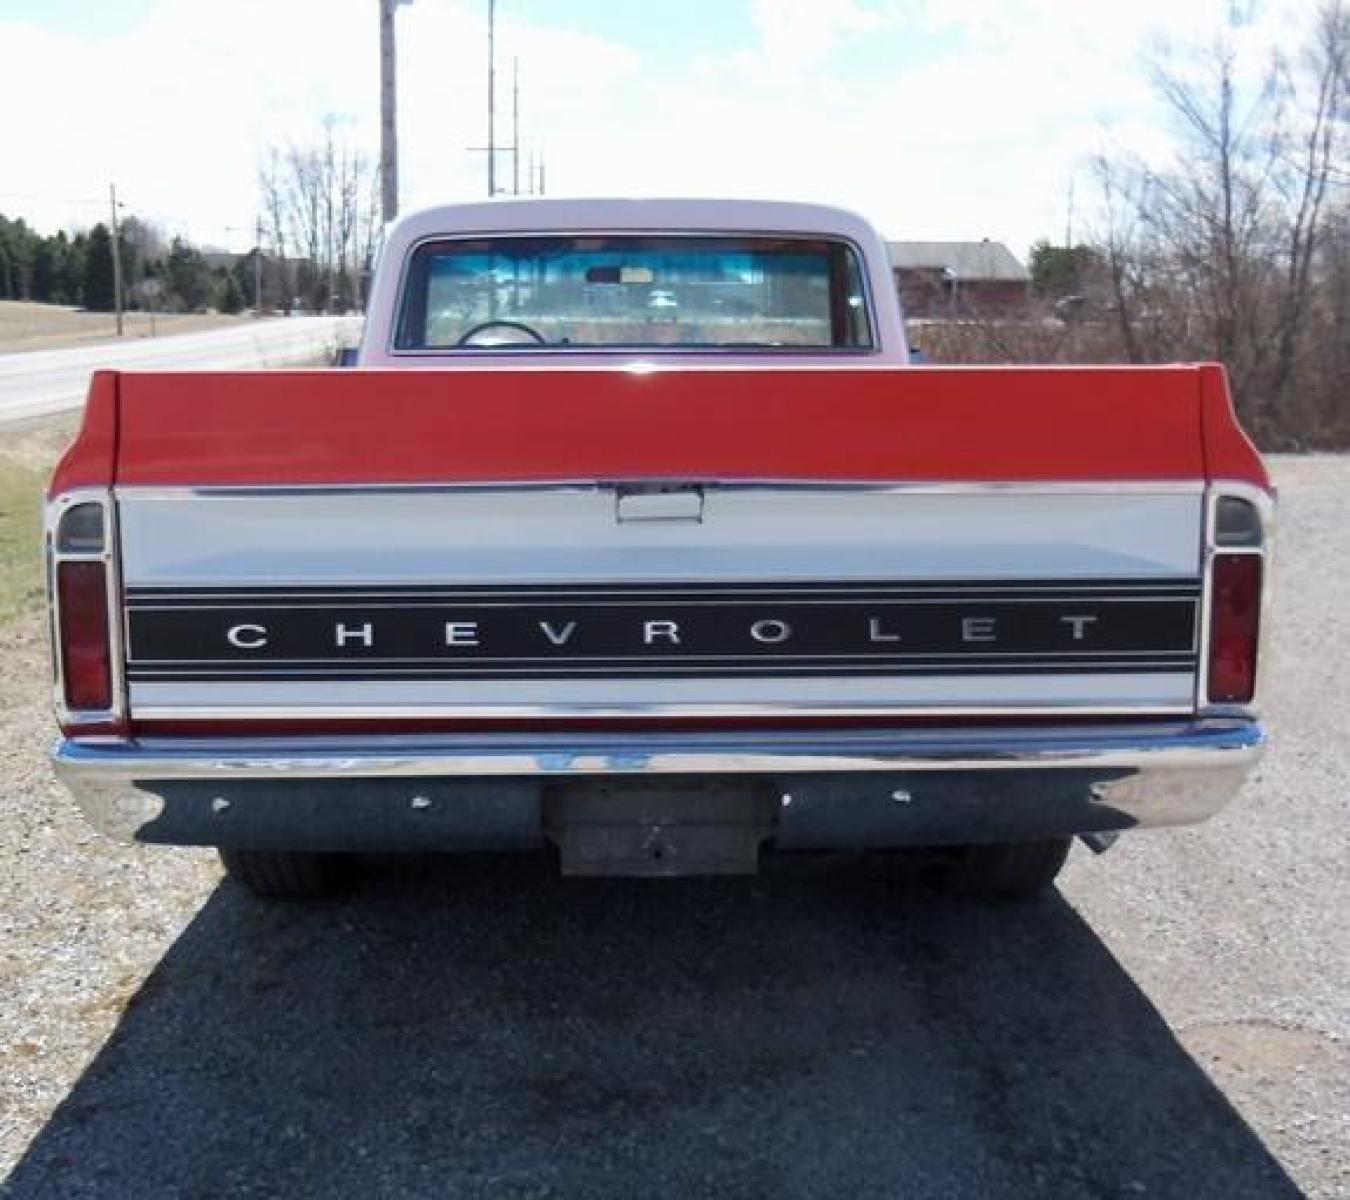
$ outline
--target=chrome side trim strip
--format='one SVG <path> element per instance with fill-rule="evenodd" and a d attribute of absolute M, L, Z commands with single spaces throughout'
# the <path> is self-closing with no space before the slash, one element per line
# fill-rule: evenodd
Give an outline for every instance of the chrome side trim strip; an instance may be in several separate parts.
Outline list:
<path fill-rule="evenodd" d="M 800 718 L 1013 717 L 1081 716 L 1102 717 L 1176 716 L 1192 714 L 1191 704 L 1115 706 L 1081 705 L 1068 701 L 1046 706 L 989 705 L 964 707 L 935 704 L 926 706 L 770 704 L 672 704 L 590 705 L 582 703 L 489 705 L 291 706 L 136 706 L 136 717 L 141 721 L 226 723 L 244 721 L 338 721 L 425 719 L 451 720 L 570 719 L 619 719 L 666 720 L 674 718 L 716 719 L 731 718 L 796 719 Z"/>
<path fill-rule="evenodd" d="M 993 481 L 980 483 L 855 480 L 789 480 L 768 478 L 751 480 L 643 479 L 648 484 L 697 482 L 712 492 L 725 491 L 854 492 L 892 494 L 992 495 L 1202 495 L 1207 488 L 1202 480 L 1179 480 L 1103 482 L 1083 481 Z M 142 501 L 172 501 L 195 497 L 245 497 L 256 496 L 439 493 L 466 494 L 499 492 L 503 490 L 554 493 L 586 493 L 612 491 L 625 482 L 577 478 L 545 482 L 507 479 L 487 482 L 281 484 L 273 485 L 202 485 L 198 486 L 120 485 L 115 489 L 117 497 Z"/>

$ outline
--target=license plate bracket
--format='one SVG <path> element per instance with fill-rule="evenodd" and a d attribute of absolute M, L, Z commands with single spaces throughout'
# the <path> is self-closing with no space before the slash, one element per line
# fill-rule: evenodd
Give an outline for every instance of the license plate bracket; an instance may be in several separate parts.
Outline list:
<path fill-rule="evenodd" d="M 777 811 L 776 792 L 761 782 L 686 781 L 632 782 L 603 780 L 561 784 L 549 789 L 544 798 L 545 828 L 551 840 L 559 847 L 563 875 L 654 877 L 701 875 L 753 874 L 757 871 L 760 845 L 773 834 Z"/>

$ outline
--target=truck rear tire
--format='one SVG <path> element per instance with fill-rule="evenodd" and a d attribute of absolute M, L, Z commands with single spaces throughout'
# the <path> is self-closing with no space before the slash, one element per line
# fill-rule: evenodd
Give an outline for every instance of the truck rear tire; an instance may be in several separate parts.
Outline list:
<path fill-rule="evenodd" d="M 1050 888 L 1064 863 L 1072 841 L 1071 836 L 1034 842 L 977 844 L 962 847 L 948 879 L 949 889 L 960 895 L 1010 899 L 1034 897 Z"/>
<path fill-rule="evenodd" d="M 329 896 L 343 889 L 351 881 L 353 874 L 351 857 L 343 854 L 284 851 L 264 851 L 220 848 L 219 854 L 228 876 L 260 897 L 288 899 L 315 899 Z"/>

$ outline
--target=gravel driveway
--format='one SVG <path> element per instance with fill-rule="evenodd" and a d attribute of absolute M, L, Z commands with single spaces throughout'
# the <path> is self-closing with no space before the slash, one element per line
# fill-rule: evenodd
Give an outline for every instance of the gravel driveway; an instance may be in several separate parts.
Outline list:
<path fill-rule="evenodd" d="M 1272 712 L 1277 744 L 1248 794 L 1207 827 L 1129 836 L 1101 860 L 1076 847 L 1058 897 L 1004 909 L 938 899 L 911 870 L 859 859 L 779 864 L 754 881 L 556 881 L 538 859 L 383 863 L 360 896 L 319 907 L 263 906 L 224 884 L 209 852 L 120 849 L 87 831 L 49 777 L 45 651 L 34 620 L 0 629 L 0 1168 L 3 1196 L 1132 1197 L 1350 1196 L 1350 876 L 1346 864 L 1350 722 L 1340 688 L 1350 666 L 1350 457 L 1278 461 L 1282 499 Z"/>

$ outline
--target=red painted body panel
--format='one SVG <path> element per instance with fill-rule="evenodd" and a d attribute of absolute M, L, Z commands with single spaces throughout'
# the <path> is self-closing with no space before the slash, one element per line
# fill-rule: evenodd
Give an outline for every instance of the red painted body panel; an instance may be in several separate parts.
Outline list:
<path fill-rule="evenodd" d="M 1218 364 L 1207 364 L 1200 367 L 1203 433 L 1208 478 L 1236 480 L 1251 483 L 1269 491 L 1271 486 L 1268 474 L 1257 450 L 1238 422 L 1228 387 L 1225 369 Z"/>
<path fill-rule="evenodd" d="M 124 374 L 117 379 L 117 483 L 121 485 L 215 485 L 428 483 L 643 478 L 938 481 L 1087 481 L 1201 479 L 1215 474 L 1266 485 L 1261 462 L 1235 424 L 1221 372 L 1206 367 L 976 368 L 673 368 L 645 371 L 540 367 L 506 370 L 330 371 Z M 103 451 L 102 428 L 91 413 L 81 440 L 100 439 L 72 455 L 57 482 L 80 478 Z M 94 386 L 101 398 L 109 387 L 103 376 Z"/>
<path fill-rule="evenodd" d="M 116 371 L 95 371 L 92 379 L 79 432 L 58 463 L 48 490 L 48 495 L 53 496 L 79 488 L 102 488 L 110 486 L 114 478 L 119 423 L 118 398 L 120 377 Z"/>

